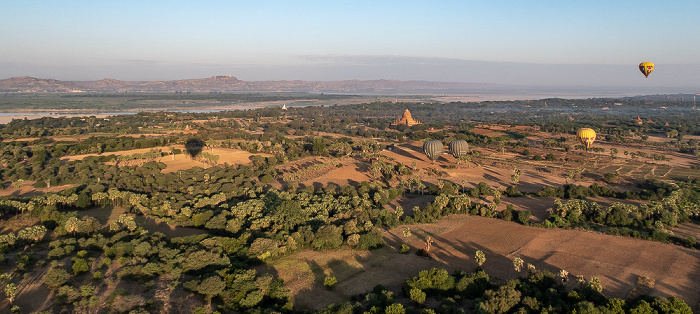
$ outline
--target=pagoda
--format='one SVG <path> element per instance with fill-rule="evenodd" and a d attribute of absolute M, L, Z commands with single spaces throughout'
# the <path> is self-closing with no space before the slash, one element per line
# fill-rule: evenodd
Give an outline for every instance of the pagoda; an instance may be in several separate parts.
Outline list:
<path fill-rule="evenodd" d="M 409 110 L 407 109 L 406 109 L 403 114 L 401 118 L 394 121 L 391 125 L 405 125 L 410 126 L 422 124 L 422 123 L 418 121 L 413 119 L 411 114 Z"/>

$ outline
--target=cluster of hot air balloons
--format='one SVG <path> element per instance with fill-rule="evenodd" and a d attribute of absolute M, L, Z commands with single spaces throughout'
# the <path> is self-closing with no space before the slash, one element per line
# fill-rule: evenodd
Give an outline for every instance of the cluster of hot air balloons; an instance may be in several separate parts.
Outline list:
<path fill-rule="evenodd" d="M 596 139 L 596 135 L 595 131 L 589 128 L 582 128 L 577 131 L 577 136 L 579 140 L 585 147 L 587 151 L 591 146 Z M 647 79 L 654 69 L 655 65 L 651 62 L 643 62 L 639 64 L 639 70 L 644 74 Z"/>
<path fill-rule="evenodd" d="M 427 157 L 433 161 L 437 160 L 444 151 L 444 147 L 442 141 L 438 140 L 429 140 L 423 143 L 423 150 Z M 464 140 L 452 140 L 448 145 L 449 152 L 456 158 L 459 158 L 467 155 L 469 148 L 468 143 Z"/>
<path fill-rule="evenodd" d="M 444 152 L 444 146 L 442 141 L 433 139 L 424 142 L 423 147 L 423 151 L 428 158 L 432 161 L 436 161 Z M 467 155 L 469 150 L 469 144 L 464 140 L 453 140 L 448 145 L 449 152 L 456 158 L 459 158 Z M 577 131 L 577 137 L 587 150 L 591 147 L 596 138 L 596 132 L 590 128 L 582 128 Z"/>

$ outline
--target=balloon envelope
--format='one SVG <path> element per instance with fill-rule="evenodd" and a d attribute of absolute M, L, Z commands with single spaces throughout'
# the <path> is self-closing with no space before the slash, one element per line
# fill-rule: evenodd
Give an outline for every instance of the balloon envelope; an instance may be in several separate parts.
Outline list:
<path fill-rule="evenodd" d="M 433 161 L 437 160 L 443 152 L 444 148 L 442 142 L 438 140 L 427 140 L 423 145 L 423 150 L 427 157 Z"/>
<path fill-rule="evenodd" d="M 450 153 L 456 158 L 462 157 L 466 155 L 468 152 L 469 147 L 468 143 L 464 140 L 453 140 L 448 145 Z"/>
<path fill-rule="evenodd" d="M 580 142 L 585 146 L 586 150 L 590 148 L 596 137 L 596 132 L 593 130 L 589 128 L 582 128 L 577 131 L 577 136 Z"/>
<path fill-rule="evenodd" d="M 654 69 L 654 64 L 650 62 L 643 62 L 639 64 L 639 68 L 642 73 L 648 78 L 648 76 Z"/>

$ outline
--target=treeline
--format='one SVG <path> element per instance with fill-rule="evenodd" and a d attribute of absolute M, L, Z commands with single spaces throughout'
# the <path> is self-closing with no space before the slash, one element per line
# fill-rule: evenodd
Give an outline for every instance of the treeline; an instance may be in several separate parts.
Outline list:
<path fill-rule="evenodd" d="M 548 271 L 537 270 L 531 266 L 527 275 L 508 281 L 500 286 L 491 283 L 489 275 L 479 269 L 471 274 L 460 270 L 450 275 L 447 270 L 437 268 L 421 271 L 418 276 L 405 279 L 401 295 L 396 295 L 379 284 L 371 291 L 355 296 L 350 300 L 314 313 L 390 313 L 394 314 L 415 313 L 435 314 L 440 313 L 685 313 L 689 314 L 693 311 L 683 300 L 673 297 L 666 298 L 638 295 L 626 300 L 605 297 L 602 293 L 602 287 L 596 277 L 587 280 L 581 276 L 576 281 L 565 272 L 556 275 Z"/>

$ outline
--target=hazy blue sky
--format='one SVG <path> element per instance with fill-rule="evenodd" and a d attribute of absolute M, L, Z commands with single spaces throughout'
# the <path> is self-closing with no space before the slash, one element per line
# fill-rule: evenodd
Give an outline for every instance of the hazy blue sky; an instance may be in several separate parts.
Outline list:
<path fill-rule="evenodd" d="M 700 1 L 609 1 L 331 1 L 62 1 L 0 0 L 0 79 L 23 75 L 70 80 L 93 80 L 107 77 L 126 80 L 161 80 L 195 78 L 229 74 L 244 80 L 295 80 L 393 79 L 525 84 L 644 86 L 700 88 Z M 649 79 L 645 79 L 636 66 L 643 61 L 653 61 L 657 67 Z"/>

